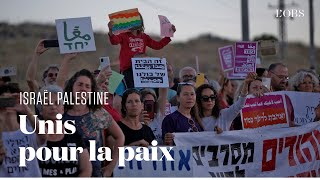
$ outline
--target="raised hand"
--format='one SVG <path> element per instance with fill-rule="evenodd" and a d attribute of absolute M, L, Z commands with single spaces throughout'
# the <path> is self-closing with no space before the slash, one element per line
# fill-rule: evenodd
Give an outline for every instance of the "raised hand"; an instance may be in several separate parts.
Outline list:
<path fill-rule="evenodd" d="M 248 84 L 247 85 L 251 82 L 255 80 L 257 78 L 257 74 L 255 72 L 252 72 L 248 73 L 248 74 L 245 80 L 244 79 L 244 83 Z"/>
<path fill-rule="evenodd" d="M 148 114 L 147 111 L 142 111 L 142 121 L 146 124 L 144 125 L 148 125 L 148 127 L 151 121 L 151 119 L 150 119 Z"/>
<path fill-rule="evenodd" d="M 114 22 L 112 21 L 111 20 L 108 24 L 109 31 L 112 32 L 112 29 L 114 25 Z"/>
<path fill-rule="evenodd" d="M 45 39 L 43 39 L 39 41 L 35 49 L 35 52 L 34 53 L 39 56 L 40 55 L 49 49 L 50 48 L 46 48 L 45 49 L 44 44 Z"/>

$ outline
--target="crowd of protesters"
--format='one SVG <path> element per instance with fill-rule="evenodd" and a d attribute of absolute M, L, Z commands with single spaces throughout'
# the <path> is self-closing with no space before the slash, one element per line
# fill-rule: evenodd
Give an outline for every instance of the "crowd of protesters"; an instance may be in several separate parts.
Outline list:
<path fill-rule="evenodd" d="M 171 64 L 167 64 L 169 83 L 169 88 L 134 88 L 132 69 L 130 59 L 136 56 L 143 57 L 147 46 L 154 49 L 161 49 L 171 41 L 170 37 L 165 37 L 159 42 L 153 40 L 143 32 L 144 26 L 116 36 L 111 31 L 113 25 L 111 21 L 108 25 L 110 30 L 108 35 L 112 45 L 121 44 L 120 59 L 120 71 L 125 77 L 114 94 L 109 94 L 110 103 L 101 106 L 88 104 L 84 105 L 66 105 L 56 102 L 50 105 L 38 105 L 33 108 L 16 103 L 13 107 L 0 107 L 0 128 L 1 132 L 0 147 L 0 176 L 33 177 L 62 177 L 66 176 L 99 177 L 110 177 L 116 165 L 118 157 L 118 146 L 149 146 L 153 140 L 157 140 L 158 145 L 174 145 L 174 132 L 189 132 L 212 131 L 219 134 L 225 131 L 242 130 L 240 112 L 244 105 L 248 94 L 258 97 L 263 96 L 266 92 L 281 91 L 319 92 L 319 75 L 309 70 L 300 70 L 290 78 L 287 66 L 281 63 L 275 63 L 266 68 L 258 68 L 256 73 L 249 73 L 242 83 L 229 79 L 222 74 L 219 78 L 206 79 L 205 83 L 196 88 L 195 85 L 197 72 L 194 68 L 187 66 L 176 70 Z M 44 70 L 41 84 L 36 79 L 39 57 L 49 49 L 44 47 L 41 39 L 35 49 L 34 54 L 27 71 L 26 78 L 30 92 L 37 92 L 42 94 L 46 91 L 55 94 L 59 92 L 67 92 L 71 97 L 77 92 L 89 92 L 108 91 L 109 79 L 112 73 L 108 67 L 99 71 L 92 72 L 86 69 L 81 69 L 69 77 L 69 63 L 77 58 L 77 54 L 65 54 L 60 66 L 51 65 Z M 19 158 L 17 146 L 30 146 L 37 148 L 41 146 L 51 147 L 68 147 L 71 143 L 73 147 L 83 147 L 85 152 L 77 154 L 79 162 L 56 162 L 51 159 L 46 162 L 34 160 L 27 163 L 27 167 L 23 169 L 15 166 L 13 171 L 8 170 L 8 164 L 12 164 L 12 159 Z M 27 135 L 23 134 L 19 127 L 19 115 L 23 114 L 27 115 L 28 123 L 27 127 L 31 132 L 38 120 L 32 115 L 36 114 L 41 119 L 49 121 L 55 121 L 57 114 L 61 114 L 63 122 L 70 119 L 75 120 L 76 134 L 67 134 L 41 135 L 36 133 Z M 112 147 L 112 162 L 89 161 L 89 140 L 96 140 L 96 150 L 100 147 Z M 0 98 L 8 97 L 19 99 L 19 85 L 10 82 L 10 77 L 0 77 Z M 128 38 L 140 38 L 144 44 L 139 51 L 132 51 L 128 45 Z M 147 101 L 153 103 L 154 112 L 152 116 L 145 111 L 144 105 Z M 293 126 L 293 109 L 290 100 L 287 100 L 289 118 Z M 271 88 L 265 87 L 262 82 L 263 77 L 271 78 Z M 314 121 L 320 121 L 320 103 L 315 109 L 316 116 Z M 6 141 L 22 139 L 20 143 L 14 146 L 9 145 Z M 166 113 L 166 107 L 169 103 L 174 110 L 170 113 Z M 72 168 L 74 172 L 67 174 L 63 173 L 65 168 Z M 175 79 L 173 71 L 179 71 L 179 77 Z M 172 31 L 176 31 L 174 25 Z M 16 164 L 20 161 L 16 160 Z"/>

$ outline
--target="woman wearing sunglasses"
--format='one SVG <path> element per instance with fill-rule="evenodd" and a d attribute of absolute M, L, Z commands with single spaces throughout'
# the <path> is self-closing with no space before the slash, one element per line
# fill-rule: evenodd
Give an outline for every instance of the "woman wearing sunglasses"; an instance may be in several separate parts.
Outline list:
<path fill-rule="evenodd" d="M 173 139 L 174 137 L 172 133 L 177 132 L 194 132 L 203 131 L 203 126 L 198 111 L 196 103 L 196 98 L 195 87 L 190 83 L 179 83 L 177 90 L 178 110 L 166 116 L 162 123 L 162 137 L 164 137 L 164 145 L 173 145 Z"/>
<path fill-rule="evenodd" d="M 211 85 L 205 84 L 198 87 L 196 91 L 197 100 L 197 104 L 199 108 L 199 114 L 201 118 L 203 126 L 205 131 L 214 131 L 216 127 L 220 128 L 224 131 L 229 130 L 233 120 L 235 119 L 239 112 L 245 104 L 246 96 L 248 93 L 248 84 L 254 80 L 256 76 L 256 73 L 249 73 L 247 77 L 244 82 L 245 84 L 241 90 L 240 97 L 233 105 L 228 108 L 223 109 L 220 107 L 220 103 L 218 103 L 220 99 L 218 98 L 217 93 Z"/>

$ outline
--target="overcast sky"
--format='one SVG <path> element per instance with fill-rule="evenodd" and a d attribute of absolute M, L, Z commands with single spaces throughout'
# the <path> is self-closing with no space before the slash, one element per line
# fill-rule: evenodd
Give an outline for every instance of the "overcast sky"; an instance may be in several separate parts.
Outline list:
<path fill-rule="evenodd" d="M 91 16 L 94 30 L 107 32 L 108 14 L 118 11 L 134 8 L 138 8 L 144 19 L 145 25 L 146 33 L 160 35 L 160 27 L 157 15 L 165 15 L 176 27 L 177 31 L 173 40 L 176 41 L 185 41 L 204 33 L 209 33 L 234 40 L 241 40 L 241 25 L 240 0 L 143 0 L 26 0 L 1 0 L 0 13 L 0 21 L 5 21 L 13 23 L 30 22 L 49 23 L 54 24 L 55 19 L 69 18 Z M 272 34 L 278 37 L 278 20 L 274 17 L 276 10 L 268 7 L 268 4 L 278 6 L 278 0 L 249 0 L 249 9 L 250 37 L 252 38 L 257 35 L 264 33 Z M 304 10 L 304 17 L 296 18 L 287 20 L 287 32 L 289 41 L 300 41 L 307 45 L 310 42 L 309 37 L 309 7 L 308 0 L 294 0 L 300 6 L 294 7 L 288 7 L 285 9 L 297 9 Z M 320 48 L 320 19 L 320 0 L 314 0 L 315 34 L 315 43 Z M 285 0 L 285 4 L 291 4 L 293 0 Z"/>

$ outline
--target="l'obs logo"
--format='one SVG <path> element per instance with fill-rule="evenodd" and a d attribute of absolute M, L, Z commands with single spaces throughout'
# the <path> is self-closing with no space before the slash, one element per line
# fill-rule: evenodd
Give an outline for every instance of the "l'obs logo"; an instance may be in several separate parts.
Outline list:
<path fill-rule="evenodd" d="M 304 10 L 298 9 L 286 9 L 284 10 L 280 9 L 276 9 L 276 18 L 287 17 L 291 18 L 298 17 L 304 17 Z"/>

